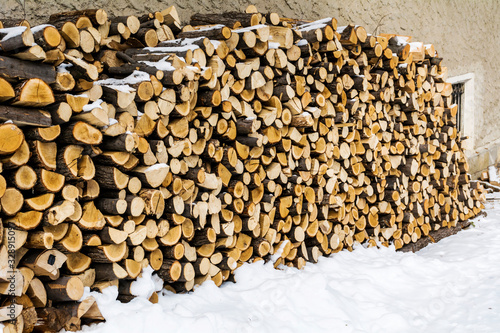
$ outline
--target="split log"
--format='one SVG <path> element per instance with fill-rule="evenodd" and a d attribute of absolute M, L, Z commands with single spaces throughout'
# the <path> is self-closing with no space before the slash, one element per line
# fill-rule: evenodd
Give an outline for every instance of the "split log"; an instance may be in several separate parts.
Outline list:
<path fill-rule="evenodd" d="M 19 85 L 15 89 L 16 95 L 12 102 L 11 101 L 12 105 L 32 107 L 42 107 L 46 106 L 55 102 L 54 96 L 52 90 L 48 84 L 42 80 L 38 78 L 33 78 L 25 81 Z"/>

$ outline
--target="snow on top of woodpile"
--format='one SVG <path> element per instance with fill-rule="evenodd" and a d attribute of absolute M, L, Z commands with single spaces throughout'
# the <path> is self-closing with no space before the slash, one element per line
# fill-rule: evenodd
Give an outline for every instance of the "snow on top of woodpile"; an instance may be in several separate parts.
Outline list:
<path fill-rule="evenodd" d="M 348 26 L 341 26 L 336 28 L 338 29 L 336 30 L 338 33 L 342 33 L 347 27 Z"/>
<path fill-rule="evenodd" d="M 207 37 L 202 36 L 200 37 L 186 38 L 182 38 L 170 41 L 173 42 L 179 41 L 182 46 L 186 45 L 190 45 L 197 41 L 202 40 Z"/>
<path fill-rule="evenodd" d="M 135 70 L 132 74 L 122 79 L 109 78 L 107 79 L 96 81 L 93 83 L 96 85 L 106 86 L 113 89 L 124 92 L 132 92 L 136 90 L 129 86 L 145 81 L 150 81 L 150 75 L 146 72 Z"/>
<path fill-rule="evenodd" d="M 310 118 L 312 119 L 313 117 L 311 113 L 307 111 L 302 111 L 302 112 L 301 114 L 305 117 Z"/>
<path fill-rule="evenodd" d="M 410 44 L 410 52 L 421 52 L 423 49 L 423 43 L 421 42 L 413 42 L 408 44 Z"/>
<path fill-rule="evenodd" d="M 309 43 L 306 39 L 302 39 L 300 40 L 295 44 L 298 46 L 303 46 L 309 44 Z"/>
<path fill-rule="evenodd" d="M 278 49 L 280 46 L 280 44 L 276 42 L 268 42 L 268 48 L 271 49 Z"/>
<path fill-rule="evenodd" d="M 70 63 L 61 63 L 60 65 L 56 67 L 57 72 L 60 73 L 69 73 L 68 68 L 72 67 L 74 65 Z"/>
<path fill-rule="evenodd" d="M 163 163 L 157 163 L 150 166 L 145 169 L 146 172 L 152 172 L 150 171 L 160 170 L 165 168 L 169 168 L 169 166 L 167 164 Z"/>
<path fill-rule="evenodd" d="M 172 71 L 176 69 L 176 68 L 172 66 L 171 62 L 165 61 L 171 56 L 165 56 L 165 57 L 158 61 L 152 62 L 154 61 L 145 61 L 147 60 L 142 61 L 142 60 L 138 62 L 145 64 L 145 65 L 157 68 L 158 70 L 165 71 Z"/>
<path fill-rule="evenodd" d="M 399 36 L 394 36 L 394 40 L 395 40 L 397 44 L 395 45 L 399 46 L 403 46 L 407 44 L 408 44 L 407 39 L 403 37 Z"/>
<path fill-rule="evenodd" d="M 298 26 L 297 29 L 299 31 L 308 31 L 313 30 L 325 28 L 324 27 L 328 24 L 324 23 L 313 22 L 308 24 Z"/>
<path fill-rule="evenodd" d="M 98 108 L 102 109 L 101 105 L 103 102 L 103 100 L 99 99 L 97 99 L 97 100 L 90 104 L 83 106 L 82 112 L 88 112 L 93 110 L 97 108 Z"/>
<path fill-rule="evenodd" d="M 215 25 L 206 27 L 201 29 L 197 29 L 196 31 L 202 31 L 213 30 L 220 29 L 226 26 L 222 24 L 217 24 Z"/>
<path fill-rule="evenodd" d="M 218 47 L 221 43 L 220 41 L 216 40 L 210 40 L 210 41 L 214 47 L 214 48 L 218 48 Z"/>
<path fill-rule="evenodd" d="M 35 33 L 44 29 L 48 27 L 54 27 L 53 25 L 47 24 L 41 24 L 43 25 L 39 25 L 31 28 L 32 33 Z"/>
<path fill-rule="evenodd" d="M 302 27 L 312 26 L 320 24 L 328 24 L 332 22 L 332 17 L 329 17 L 321 19 L 315 21 L 303 24 L 300 25 L 299 28 Z"/>
<path fill-rule="evenodd" d="M 137 91 L 135 89 L 127 85 L 114 84 L 110 84 L 108 85 L 104 85 L 107 87 L 113 89 L 117 91 L 129 93 Z"/>
<path fill-rule="evenodd" d="M 194 45 L 190 44 L 192 45 L 175 46 L 169 47 L 146 47 L 142 49 L 145 51 L 155 53 L 160 53 L 179 52 L 183 52 L 185 51 L 198 49 L 199 47 L 198 45 Z"/>
<path fill-rule="evenodd" d="M 27 28 L 28 27 L 22 26 L 18 26 L 16 27 L 12 27 L 0 29 L 0 35 L 4 35 L 1 41 L 4 42 L 9 39 L 22 34 Z"/>
<path fill-rule="evenodd" d="M 254 30 L 263 28 L 267 28 L 269 26 L 262 24 L 258 25 L 256 25 L 248 27 L 235 29 L 231 31 L 238 33 L 242 33 Z"/>
<path fill-rule="evenodd" d="M 71 94 L 67 93 L 66 95 L 69 95 L 77 97 L 83 97 L 87 98 L 89 97 L 86 93 L 78 94 Z"/>

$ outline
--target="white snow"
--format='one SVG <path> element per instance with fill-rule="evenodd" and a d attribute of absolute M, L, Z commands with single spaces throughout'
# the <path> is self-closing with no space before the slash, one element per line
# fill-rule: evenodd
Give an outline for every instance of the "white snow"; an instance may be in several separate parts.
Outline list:
<path fill-rule="evenodd" d="M 147 73 L 142 71 L 134 70 L 134 72 L 128 76 L 122 79 L 110 78 L 103 80 L 95 81 L 93 85 L 98 85 L 107 86 L 118 91 L 127 92 L 133 92 L 136 90 L 129 86 L 141 82 L 146 81 L 150 81 L 150 75 Z"/>
<path fill-rule="evenodd" d="M 160 60 L 155 62 L 149 61 L 138 61 L 145 64 L 149 66 L 157 68 L 158 70 L 167 71 L 172 71 L 176 69 L 176 68 L 172 66 L 171 62 L 165 61 L 171 57 L 167 55 L 168 56 L 166 56 Z"/>
<path fill-rule="evenodd" d="M 341 34 L 347 27 L 348 26 L 338 26 L 336 31 Z"/>
<path fill-rule="evenodd" d="M 58 73 L 69 73 L 69 72 L 68 68 L 73 66 L 73 64 L 69 63 L 61 63 L 60 65 L 56 67 Z"/>
<path fill-rule="evenodd" d="M 145 81 L 150 81 L 150 75 L 147 73 L 142 71 L 134 70 L 134 72 L 128 76 L 122 79 L 109 78 L 104 80 L 97 81 L 93 84 L 103 85 L 128 84 L 134 84 Z"/>
<path fill-rule="evenodd" d="M 200 68 L 199 68 L 195 66 L 191 66 L 189 65 L 185 67 L 188 70 L 190 70 L 196 73 L 197 73 L 201 72 Z M 205 69 L 207 68 L 205 67 L 204 67 Z"/>
<path fill-rule="evenodd" d="M 278 49 L 280 46 L 280 44 L 276 42 L 268 42 L 268 48 L 271 49 Z"/>
<path fill-rule="evenodd" d="M 84 105 L 82 111 L 84 112 L 88 112 L 93 110 L 97 108 L 98 108 L 102 109 L 101 104 L 104 101 L 100 99 L 97 99 L 97 100 L 90 104 Z"/>
<path fill-rule="evenodd" d="M 106 84 L 107 87 L 113 89 L 117 91 L 128 93 L 134 92 L 137 91 L 133 88 L 127 85 L 121 84 Z M 94 84 L 98 84 L 96 82 L 95 80 Z"/>
<path fill-rule="evenodd" d="M 242 33 L 258 29 L 260 29 L 268 27 L 267 25 L 263 24 L 258 24 L 260 25 L 256 25 L 243 28 L 240 28 L 232 30 L 233 32 L 238 33 Z"/>
<path fill-rule="evenodd" d="M 403 46 L 407 44 L 408 43 L 406 38 L 399 36 L 394 36 L 397 43 L 396 45 L 401 46 Z"/>
<path fill-rule="evenodd" d="M 312 117 L 311 113 L 310 113 L 306 111 L 302 111 L 302 112 L 301 114 L 305 116 L 303 117 L 307 117 L 312 118 Z M 315 108 L 314 111 L 317 111 L 315 110 L 319 108 Z"/>
<path fill-rule="evenodd" d="M 309 43 L 306 39 L 303 39 L 299 40 L 296 44 L 297 46 L 301 46 L 306 45 Z"/>
<path fill-rule="evenodd" d="M 0 35 L 4 35 L 4 37 L 0 40 L 4 42 L 9 39 L 22 34 L 27 28 L 28 27 L 22 26 L 18 26 L 14 27 L 4 28 L 0 29 Z"/>
<path fill-rule="evenodd" d="M 210 41 L 216 50 L 218 48 L 221 43 L 220 41 L 216 40 L 210 40 Z"/>
<path fill-rule="evenodd" d="M 277 261 L 281 256 L 285 247 L 288 243 L 290 241 L 286 240 L 282 242 L 281 245 L 275 253 L 271 255 L 271 262 L 273 263 Z"/>
<path fill-rule="evenodd" d="M 85 93 L 77 95 L 67 94 L 70 95 L 77 97 L 84 97 L 88 98 L 89 96 Z"/>
<path fill-rule="evenodd" d="M 325 27 L 327 25 L 324 23 L 312 22 L 312 23 L 304 25 L 299 26 L 298 25 L 297 30 L 302 31 L 308 31 L 312 30 L 321 29 Z"/>
<path fill-rule="evenodd" d="M 410 44 L 410 52 L 423 52 L 423 43 L 419 42 L 413 42 L 408 44 Z"/>
<path fill-rule="evenodd" d="M 190 45 L 197 41 L 202 40 L 207 37 L 200 36 L 202 37 L 188 38 L 181 39 L 181 45 Z"/>
<path fill-rule="evenodd" d="M 31 28 L 32 33 L 35 33 L 46 28 L 51 26 L 53 27 L 52 25 L 48 24 L 41 24 L 43 25 L 39 25 Z"/>
<path fill-rule="evenodd" d="M 144 297 L 157 287 L 155 280 L 147 281 L 150 273 L 146 271 L 133 290 L 142 296 L 126 304 L 115 301 L 118 292 L 115 286 L 106 289 L 103 294 L 92 292 L 107 322 L 82 328 L 84 332 L 221 332 L 402 332 L 407 333 L 434 332 L 439 333 L 500 332 L 500 193 L 488 195 L 486 216 L 473 219 L 473 226 L 426 248 L 414 254 L 396 252 L 393 247 L 380 249 L 357 246 L 353 252 L 342 251 L 327 258 L 321 258 L 317 264 L 307 264 L 303 270 L 285 267 L 276 270 L 271 263 L 258 262 L 244 265 L 236 270 L 235 283 L 227 283 L 218 289 L 210 280 L 191 293 L 176 295 L 163 290 L 158 304 L 151 304 Z"/>
<path fill-rule="evenodd" d="M 173 45 L 171 46 L 182 45 L 190 45 L 197 41 L 198 41 L 203 39 L 207 37 L 200 36 L 202 37 L 186 38 L 180 38 L 172 40 L 168 40 L 164 41 L 159 44 L 160 48 L 162 46 Z"/>
<path fill-rule="evenodd" d="M 153 165 L 152 165 L 145 170 L 145 172 L 148 172 L 160 169 L 166 168 L 170 167 L 167 164 L 163 163 L 157 163 Z"/>
<path fill-rule="evenodd" d="M 302 28 L 318 25 L 323 25 L 322 27 L 326 26 L 327 24 L 331 24 L 332 20 L 331 16 L 326 18 L 318 20 L 298 26 L 299 29 Z"/>
<path fill-rule="evenodd" d="M 176 46 L 170 47 L 146 47 L 142 49 L 149 52 L 158 53 L 163 53 L 178 52 L 182 52 L 190 50 L 194 50 L 200 48 L 198 47 L 200 46 L 191 44 L 191 45 Z"/>
<path fill-rule="evenodd" d="M 205 28 L 199 29 L 194 30 L 196 31 L 205 31 L 210 30 L 221 29 L 226 26 L 222 24 L 216 24 L 218 25 L 209 26 Z"/>
<path fill-rule="evenodd" d="M 157 275 L 153 275 L 153 270 L 150 265 L 143 270 L 141 277 L 137 278 L 138 279 L 131 284 L 131 292 L 133 295 L 147 299 L 156 291 L 160 291 L 163 287 L 163 281 Z"/>

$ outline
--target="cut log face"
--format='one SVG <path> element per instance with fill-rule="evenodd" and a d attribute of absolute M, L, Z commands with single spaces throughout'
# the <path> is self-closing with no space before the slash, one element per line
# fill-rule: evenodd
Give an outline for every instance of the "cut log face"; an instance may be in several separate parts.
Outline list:
<path fill-rule="evenodd" d="M 34 197 L 25 199 L 24 204 L 26 206 L 30 209 L 38 211 L 43 211 L 47 209 L 52 205 L 55 195 L 52 193 L 47 193 Z"/>
<path fill-rule="evenodd" d="M 84 122 L 80 121 L 69 125 L 62 134 L 61 139 L 69 143 L 82 144 L 96 145 L 102 142 L 103 135 L 99 130 L 88 124 Z"/>
<path fill-rule="evenodd" d="M 15 97 L 15 92 L 12 86 L 9 82 L 2 78 L 0 78 L 0 102 L 4 102 L 9 100 Z"/>
<path fill-rule="evenodd" d="M 26 137 L 32 140 L 38 140 L 44 142 L 51 142 L 55 140 L 61 133 L 61 129 L 59 125 L 52 125 L 54 126 L 46 127 L 38 127 L 29 129 L 25 131 Z"/>
<path fill-rule="evenodd" d="M 58 301 L 75 301 L 80 299 L 83 295 L 84 288 L 83 283 L 79 278 L 75 277 L 61 277 L 60 279 L 56 280 L 45 285 L 48 297 L 53 300 Z"/>
<path fill-rule="evenodd" d="M 83 229 L 88 230 L 101 230 L 104 226 L 106 222 L 102 213 L 96 207 L 93 201 L 91 201 L 84 204 L 82 208 L 82 215 L 78 222 L 79 226 Z"/>
<path fill-rule="evenodd" d="M 14 224 L 15 226 L 24 230 L 31 230 L 37 227 L 42 221 L 43 213 L 35 211 L 31 211 L 29 212 L 19 212 L 13 217 L 5 220 L 6 222 Z"/>
<path fill-rule="evenodd" d="M 66 265 L 68 269 L 70 272 L 75 274 L 82 273 L 88 269 L 90 267 L 91 263 L 91 259 L 83 254 L 79 252 L 74 252 L 76 253 L 69 253 L 67 257 L 67 260 Z"/>
<path fill-rule="evenodd" d="M 21 192 L 17 189 L 13 187 L 6 189 L 4 194 L 0 200 L 2 208 L 2 212 L 7 215 L 10 216 L 14 215 L 21 210 L 23 202 L 23 196 Z"/>
<path fill-rule="evenodd" d="M 58 242 L 58 246 L 66 252 L 76 253 L 82 248 L 83 242 L 83 237 L 81 231 L 76 224 L 71 224 L 65 236 Z"/>
<path fill-rule="evenodd" d="M 24 140 L 24 135 L 22 131 L 15 125 L 11 124 L 4 124 L 0 126 L 0 154 L 3 155 L 10 154 L 16 151 L 20 147 Z"/>
<path fill-rule="evenodd" d="M 83 147 L 76 145 L 68 145 L 58 152 L 57 162 L 58 166 L 57 171 L 65 176 L 69 180 L 73 180 L 78 178 L 78 160 L 82 157 Z"/>
<path fill-rule="evenodd" d="M 125 256 L 127 252 L 127 244 L 128 243 L 124 242 L 119 244 L 112 244 L 100 246 L 96 248 L 90 248 L 86 254 L 88 256 L 92 259 L 93 262 L 100 263 L 113 263 L 121 261 Z"/>
<path fill-rule="evenodd" d="M 16 88 L 16 96 L 12 104 L 17 106 L 40 107 L 46 106 L 55 102 L 54 96 L 52 90 L 48 84 L 42 80 L 37 78 L 33 78 L 26 81 L 20 86 Z"/>
<path fill-rule="evenodd" d="M 65 181 L 65 177 L 55 172 L 53 172 L 43 169 L 41 169 L 37 174 L 38 178 L 38 182 L 35 188 L 41 192 L 47 192 L 56 193 L 60 191 L 64 185 Z"/>
<path fill-rule="evenodd" d="M 92 264 L 95 268 L 96 272 L 96 281 L 110 281 L 119 279 L 123 279 L 127 277 L 127 271 L 118 264 L 116 262 L 111 264 Z"/>
<path fill-rule="evenodd" d="M 165 164 L 156 164 L 149 167 L 139 167 L 134 169 L 134 174 L 137 175 L 143 184 L 149 187 L 154 188 L 159 187 L 167 175 L 169 171 L 169 166 Z"/>
<path fill-rule="evenodd" d="M 30 157 L 30 151 L 28 143 L 25 140 L 21 145 L 14 153 L 14 154 L 4 158 L 0 160 L 3 164 L 3 168 L 7 169 L 11 169 L 20 167 L 25 165 L 28 161 Z M 13 172 L 16 174 L 17 170 Z"/>

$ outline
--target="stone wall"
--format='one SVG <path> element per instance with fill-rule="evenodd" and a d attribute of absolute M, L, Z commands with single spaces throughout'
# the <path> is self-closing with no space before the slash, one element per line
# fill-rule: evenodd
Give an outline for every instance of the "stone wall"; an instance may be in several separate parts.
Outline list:
<path fill-rule="evenodd" d="M 500 2 L 496 0 L 367 0 L 342 1 L 321 0 L 258 0 L 253 2 L 262 12 L 273 11 L 287 17 L 298 17 L 311 20 L 329 16 L 336 17 L 340 25 L 352 23 L 364 26 L 369 33 L 394 33 L 413 36 L 413 40 L 434 44 L 449 70 L 449 76 L 456 76 L 474 72 L 474 111 L 474 116 L 466 115 L 465 121 L 469 121 L 473 118 L 475 131 L 474 146 L 468 153 L 473 156 L 475 150 L 481 148 L 492 149 L 490 143 L 500 138 L 500 63 L 497 59 L 497 54 L 500 50 L 500 35 L 498 31 L 500 24 Z M 243 11 L 250 2 L 238 0 L 225 1 L 209 0 L 186 0 L 170 2 L 151 0 L 74 1 L 60 0 L 26 0 L 26 18 L 33 23 L 44 23 L 49 15 L 54 12 L 88 8 L 103 8 L 113 15 L 123 15 L 136 14 L 163 9 L 171 5 L 176 5 L 183 22 L 187 23 L 191 14 L 197 12 Z M 0 0 L 0 17 L 22 17 L 23 9 L 17 0 Z M 484 165 L 473 165 L 475 170 L 483 169 Z M 496 162 L 490 159 L 489 164 Z"/>

